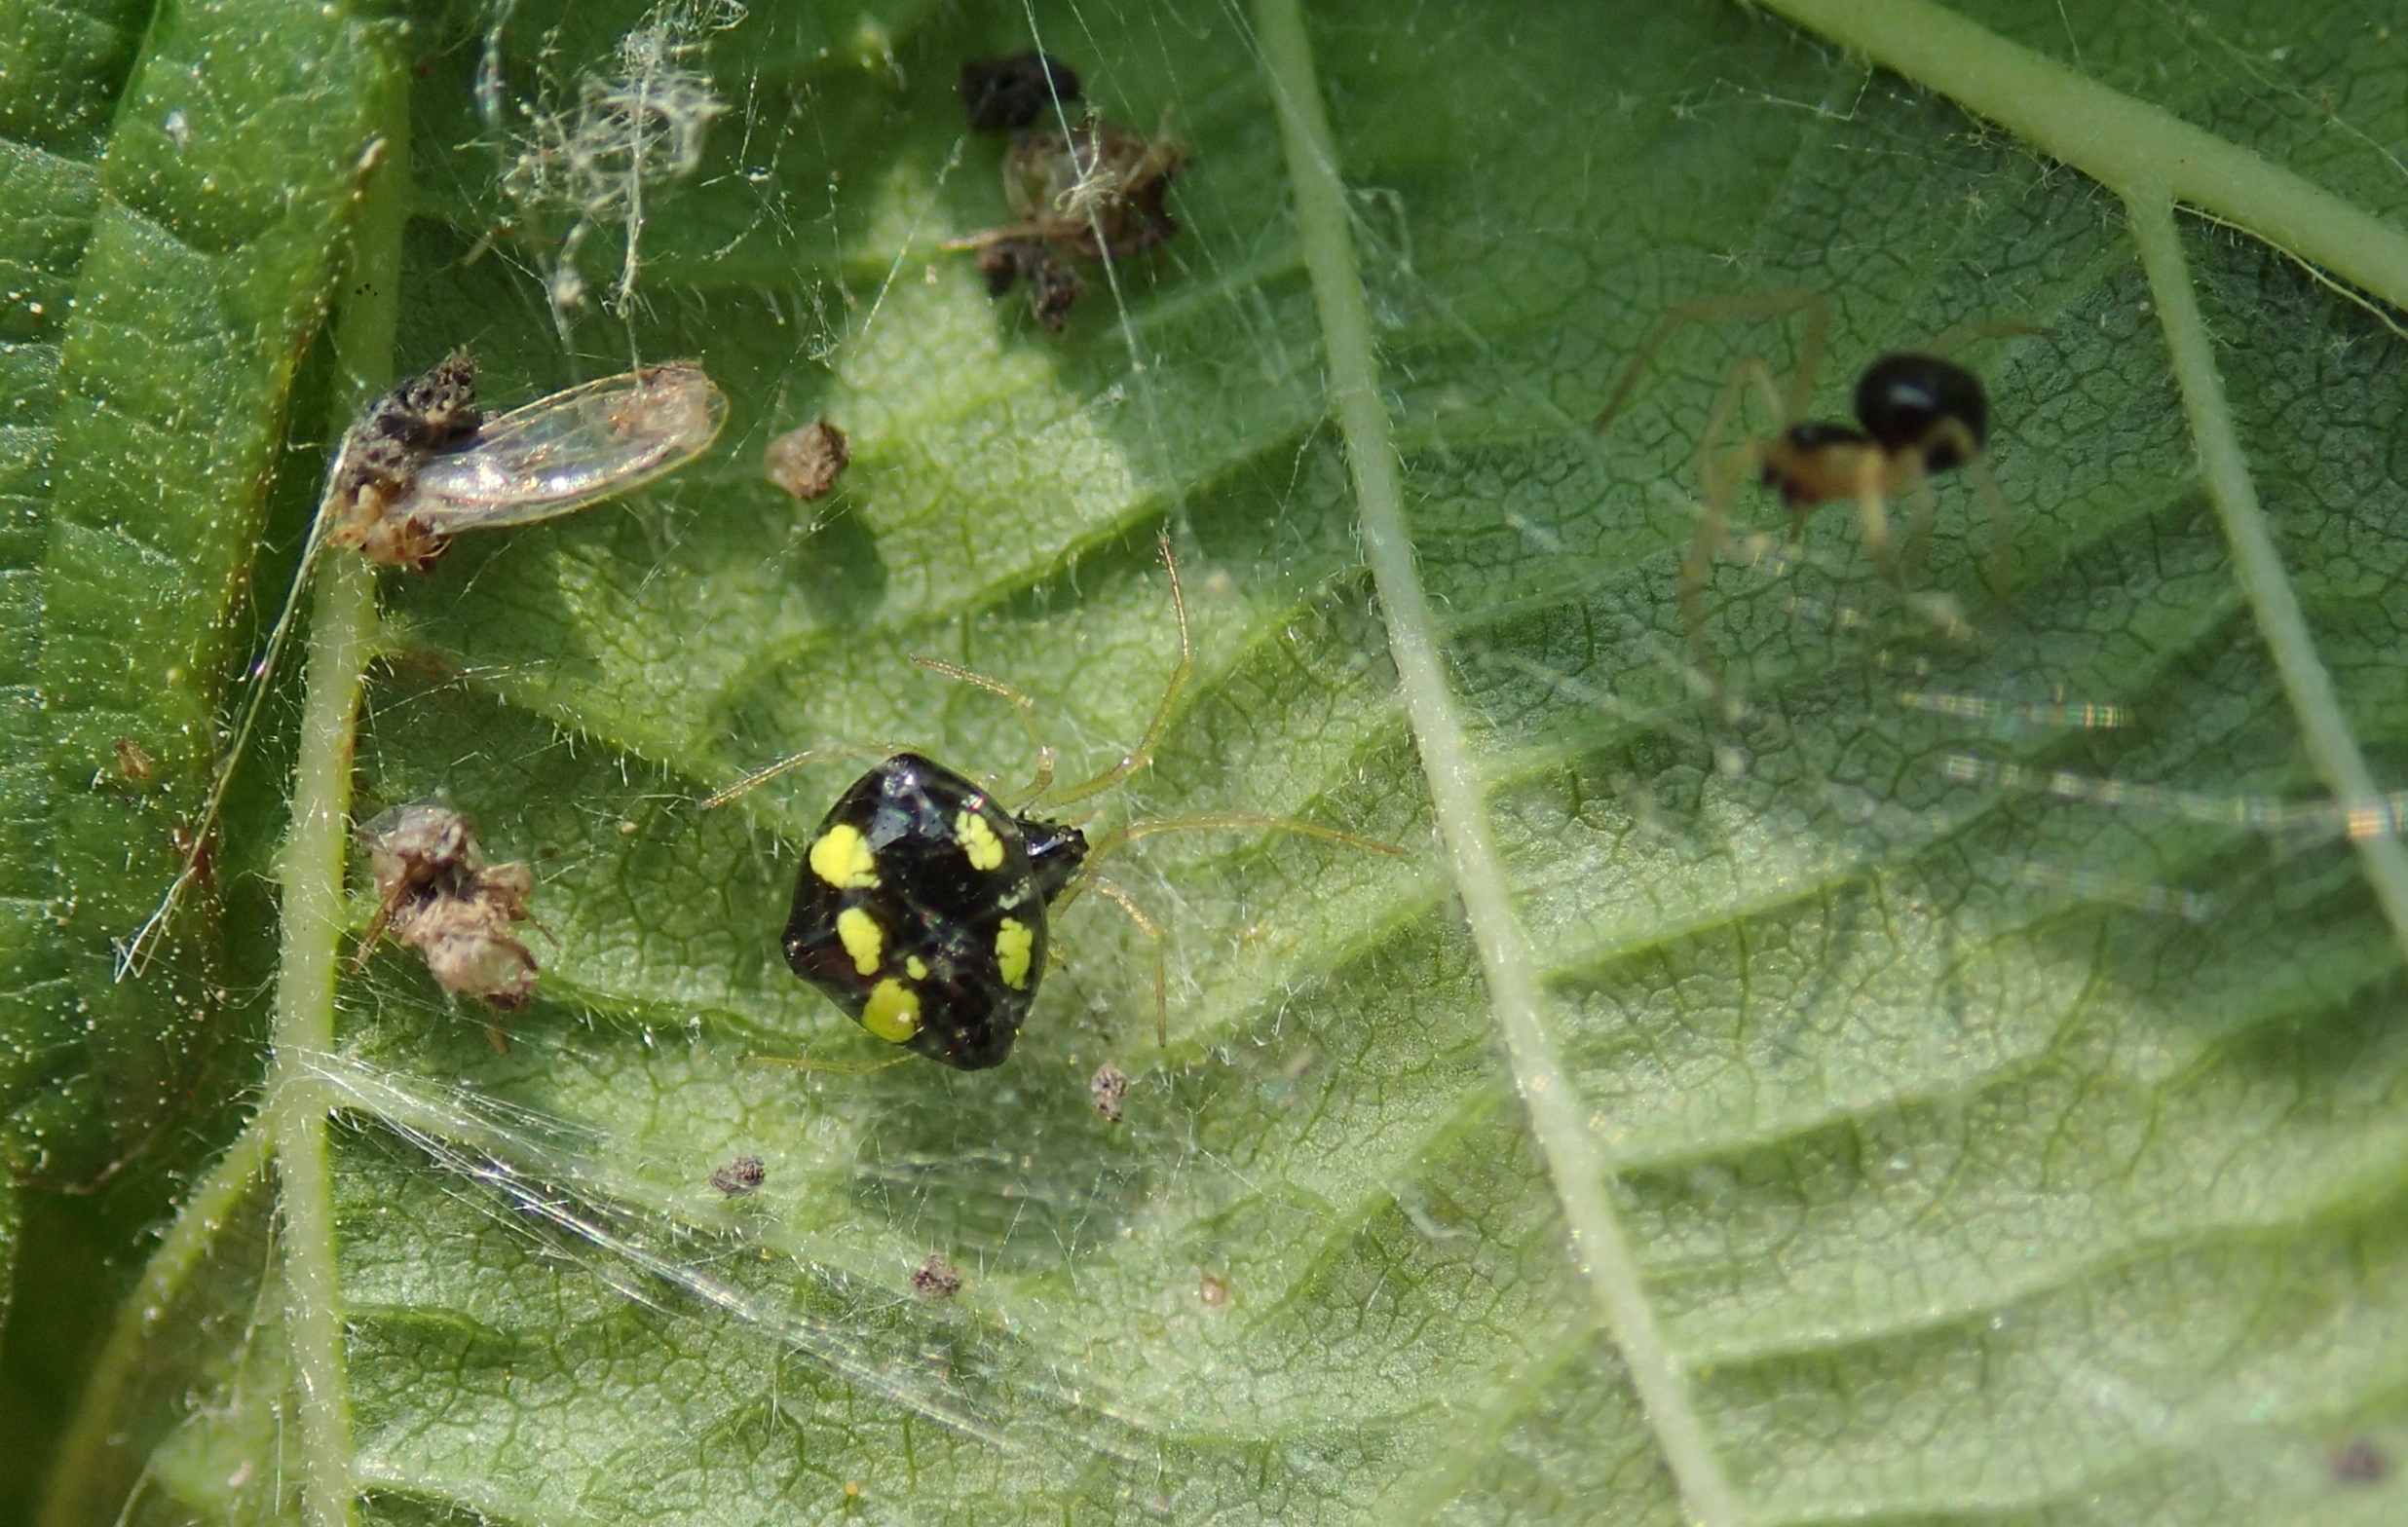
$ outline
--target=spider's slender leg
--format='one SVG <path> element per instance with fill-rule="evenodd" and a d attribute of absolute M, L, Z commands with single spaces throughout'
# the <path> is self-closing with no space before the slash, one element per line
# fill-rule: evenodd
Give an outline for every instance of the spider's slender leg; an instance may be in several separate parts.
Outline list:
<path fill-rule="evenodd" d="M 1866 550 L 1895 583 L 1901 576 L 1891 546 L 1890 519 L 1887 511 L 1888 480 L 1894 470 L 1890 459 L 1869 447 L 1860 456 L 1854 496 L 1861 522 L 1862 542 Z"/>
<path fill-rule="evenodd" d="M 1054 777 L 1055 754 L 1041 738 L 1035 720 L 1036 702 L 1031 696 L 1001 681 L 943 659 L 914 653 L 910 660 L 924 670 L 968 685 L 1003 698 L 1013 706 L 1036 759 L 1033 778 L 1019 797 L 1014 812 L 1025 812 L 1044 797 Z"/>
<path fill-rule="evenodd" d="M 1154 991 L 1157 1011 L 1157 1046 L 1167 1046 L 1167 969 L 1164 935 L 1159 925 L 1141 909 L 1130 895 L 1115 883 L 1100 877 L 1089 877 L 1085 883 L 1100 895 L 1115 904 L 1149 942 L 1152 955 Z"/>
<path fill-rule="evenodd" d="M 724 806 L 809 762 L 833 755 L 863 751 L 849 745 L 834 745 L 806 750 L 785 756 L 750 772 L 705 799 L 701 803 L 701 810 L 711 810 Z"/>
<path fill-rule="evenodd" d="M 1990 523 L 1991 543 L 1982 574 L 1994 596 L 2006 598 L 2012 578 L 2012 513 L 1982 454 L 1982 446 L 1960 420 L 1945 418 L 1936 421 L 1908 460 L 1919 464 L 1943 451 L 1960 465 L 1985 507 Z M 1933 492 L 1927 477 L 1916 471 L 1915 511 L 1905 548 L 1908 569 L 1919 569 L 1926 551 L 1936 510 Z"/>
<path fill-rule="evenodd" d="M 1932 354 L 1947 355 L 1968 345 L 1986 339 L 2044 336 L 2051 331 L 2042 326 L 2014 320 L 1961 322 L 1944 330 L 1931 340 L 1930 347 Z"/>
<path fill-rule="evenodd" d="M 1193 655 L 1188 617 L 1177 565 L 1167 531 L 1158 536 L 1158 550 L 1169 579 L 1179 640 L 1179 657 L 1139 746 L 1113 765 L 1091 778 L 1058 792 L 1052 798 L 1051 804 L 1065 804 L 1091 798 L 1149 764 L 1164 733 L 1168 730 L 1177 700 L 1193 671 Z"/>
<path fill-rule="evenodd" d="M 1679 569 L 1676 599 L 1693 663 L 1707 675 L 1718 694 L 1722 680 L 1705 643 L 1704 591 L 1714 560 L 1727 547 L 1730 507 L 1739 490 L 1760 467 L 1763 448 L 1756 441 L 1727 449 L 1722 443 L 1744 404 L 1747 390 L 1753 385 L 1764 403 L 1775 412 L 1775 428 L 1786 428 L 1789 420 L 1782 413 L 1783 399 L 1764 361 L 1750 356 L 1734 364 L 1719 391 L 1701 434 L 1697 470 L 1704 500 L 1693 535 Z"/>
<path fill-rule="evenodd" d="M 1803 312 L 1805 318 L 1790 388 L 1786 399 L 1775 390 L 1776 412 L 1786 423 L 1803 415 L 1827 338 L 1829 319 L 1828 300 L 1820 292 L 1804 288 L 1787 288 L 1775 291 L 1711 299 L 1679 305 L 1668 311 L 1639 345 L 1593 425 L 1601 433 L 1629 400 L 1650 359 L 1674 334 L 1690 323 L 1744 318 L 1777 318 Z"/>

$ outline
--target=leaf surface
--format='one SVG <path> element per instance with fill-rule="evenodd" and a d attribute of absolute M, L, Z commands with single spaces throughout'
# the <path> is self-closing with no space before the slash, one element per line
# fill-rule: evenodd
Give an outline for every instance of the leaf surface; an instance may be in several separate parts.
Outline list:
<path fill-rule="evenodd" d="M 390 33 L 327 13 L 311 34 L 206 6 L 34 59 L 73 112 L 7 134 L 60 211 L 8 257 L 77 316 L 22 334 L 8 629 L 17 695 L 89 697 L 73 726 L 14 708 L 1 863 L 24 938 L 8 1024 L 19 1138 L 67 1130 L 112 1161 L 133 1117 L 176 1122 L 138 1158 L 190 1183 L 131 1297 L 67 1319 L 24 1245 L 4 1372 L 21 1395 L 45 1353 L 91 1347 L 39 1519 L 822 1520 L 2389 1521 L 2408 1368 L 2399 954 L 2369 864 L 2392 808 L 2330 809 L 2291 662 L 2227 543 L 2228 502 L 2126 195 L 1792 25 L 1738 9 L 1311 7 L 1072 6 L 978 15 L 902 5 L 844 26 L 768 7 L 465 6 Z M 345 380 L 310 340 L 345 243 L 377 88 L 411 81 L 396 375 L 471 344 L 497 408 L 649 360 L 698 356 L 734 404 L 719 447 L 642 495 L 545 526 L 465 538 L 423 578 L 391 575 L 357 750 L 357 816 L 440 794 L 534 876 L 542 990 L 504 1053 L 399 950 L 340 981 L 331 1048 L 255 1048 L 262 970 L 283 739 L 245 766 L 220 875 L 160 976 L 115 986 L 107 958 L 174 868 L 82 760 L 117 726 L 190 718 L 158 790 L 189 812 L 252 619 L 228 610 L 313 491 Z M 884 749 L 908 744 L 1013 791 L 1036 762 L 1009 704 L 911 662 L 931 655 L 1013 685 L 1071 781 L 1108 769 L 1143 737 L 1178 652 L 1155 530 L 1177 545 L 1196 657 L 1149 769 L 1075 807 L 1095 837 L 1126 822 L 1266 812 L 1404 844 L 1401 859 L 1251 828 L 1148 836 L 1106 861 L 1168 960 L 1168 1046 L 1155 1047 L 1150 943 L 1101 895 L 1068 910 L 1035 1020 L 999 1071 L 900 1064 L 784 970 L 776 940 L 802 849 L 833 795 Z M 2262 523 L 2349 748 L 2387 783 L 2408 733 L 2395 644 L 2408 506 L 2399 331 L 2267 242 L 2186 215 L 2179 251 Z M 2006 599 L 1983 585 L 1993 526 L 1961 477 L 1937 485 L 1929 545 L 1894 584 L 1838 505 L 1779 557 L 1780 506 L 1749 489 L 1707 589 L 1704 642 L 1733 703 L 1710 705 L 1674 598 L 1710 453 L 1773 421 L 1708 429 L 1718 387 L 1750 356 L 1787 379 L 1802 325 L 1741 317 L 1677 333 L 1602 435 L 1589 424 L 1648 327 L 1676 303 L 1802 286 L 1826 294 L 1833 322 L 1812 410 L 1838 419 L 1866 361 L 1974 323 L 2033 328 L 1974 339 L 2015 562 Z M 2352 13 L 1968 8 L 1984 32 L 2238 146 L 2401 239 L 2403 86 Z M 1102 270 L 1057 338 L 943 244 L 1003 222 L 1000 140 L 964 133 L 951 80 L 961 59 L 1037 45 L 1074 64 L 1098 110 L 1189 145 L 1168 245 Z M 323 1098 L 325 1132 L 213 1128 L 207 1099 L 112 1112 L 106 1035 L 141 1034 L 180 1076 L 204 1062 L 167 1020 L 217 987 L 199 1024 L 271 1099 Z M 823 415 L 851 436 L 836 495 L 799 505 L 764 478 L 768 442 Z M 188 77 L 244 105 L 175 146 L 159 82 Z M 797 748 L 829 752 L 721 811 L 702 797 Z M 152 621 L 188 688 L 124 676 Z M 174 177 L 196 152 L 231 156 L 221 202 Z M 1088 1101 L 1105 1061 L 1135 1078 L 1117 1126 Z M 963 1277 L 949 1301 L 913 1291 L 931 1253 Z M 708 1181 L 743 1154 L 767 1173 L 746 1197 Z M 140 555 L 85 546 L 157 523 Z M 190 198 L 134 217 L 154 182 Z"/>

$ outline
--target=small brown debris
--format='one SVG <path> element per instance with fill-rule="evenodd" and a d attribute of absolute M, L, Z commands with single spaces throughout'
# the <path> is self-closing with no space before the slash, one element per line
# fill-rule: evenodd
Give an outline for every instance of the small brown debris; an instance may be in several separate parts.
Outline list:
<path fill-rule="evenodd" d="M 1085 287 L 1070 262 L 1125 259 L 1168 241 L 1179 229 L 1165 203 L 1168 189 L 1186 162 L 1185 146 L 1167 136 L 1150 138 L 1090 116 L 1067 133 L 1052 129 L 1024 130 L 1015 135 L 1001 167 L 1006 203 L 1015 222 L 955 242 L 948 247 L 975 250 L 991 295 L 999 296 L 1023 279 L 1030 282 L 1032 311 L 1049 330 L 1059 330 Z"/>
<path fill-rule="evenodd" d="M 717 1169 L 709 1176 L 710 1185 L 729 1197 L 745 1196 L 757 1190 L 766 1179 L 766 1167 L 760 1157 L 748 1155 L 739 1155 Z"/>
<path fill-rule="evenodd" d="M 113 753 L 118 772 L 121 778 L 130 783 L 146 783 L 154 777 L 156 770 L 156 759 L 130 736 L 114 738 Z"/>
<path fill-rule="evenodd" d="M 1076 74 L 1068 65 L 1041 53 L 1032 51 L 1010 56 L 964 61 L 959 73 L 959 88 L 969 128 L 980 132 L 1028 129 L 1058 102 L 1066 106 L 1080 99 L 1081 86 Z"/>
<path fill-rule="evenodd" d="M 960 1273 L 939 1252 L 931 1252 L 910 1278 L 915 1294 L 929 1300 L 947 1300 L 955 1296 L 963 1285 Z"/>
<path fill-rule="evenodd" d="M 527 901 L 533 887 L 533 874 L 523 862 L 489 866 L 467 818 L 439 801 L 420 801 L 394 808 L 360 828 L 359 837 L 368 853 L 380 907 L 361 942 L 358 959 L 362 964 L 384 935 L 420 951 L 436 983 L 454 994 L 478 998 L 500 1011 L 516 1011 L 532 999 L 539 970 L 533 955 L 509 931 L 528 917 Z M 487 1031 L 497 1050 L 508 1050 L 498 1027 Z"/>
<path fill-rule="evenodd" d="M 817 500 L 830 492 L 850 460 L 848 438 L 844 430 L 823 418 L 772 438 L 765 451 L 765 471 L 770 481 L 799 501 Z"/>
<path fill-rule="evenodd" d="M 1040 241 L 1023 238 L 990 245 L 978 251 L 977 265 L 986 278 L 990 296 L 1001 296 L 1024 279 L 1029 282 L 1031 314 L 1050 332 L 1060 332 L 1066 323 L 1070 311 L 1084 294 L 1084 282 L 1075 271 Z"/>
<path fill-rule="evenodd" d="M 1155 139 L 1091 117 L 1066 134 L 1052 129 L 1024 132 L 1014 138 L 1003 165 L 1006 204 L 1028 232 L 1067 254 L 1089 260 L 1125 258 L 1169 241 L 1179 226 L 1164 205 L 1168 188 L 1186 164 L 1185 146 L 1168 137 Z"/>
<path fill-rule="evenodd" d="M 1106 1062 L 1092 1075 L 1089 1085 L 1094 1108 L 1107 1122 L 1116 1124 L 1122 1122 L 1124 1112 L 1123 1103 L 1132 1079 L 1111 1062 Z"/>
<path fill-rule="evenodd" d="M 1199 1284 L 1199 1299 L 1209 1309 L 1220 1309 L 1227 1306 L 1231 1299 L 1231 1291 L 1227 1283 L 1223 1278 L 1211 1273 L 1201 1273 Z"/>
<path fill-rule="evenodd" d="M 2390 1462 L 2387 1453 L 2373 1440 L 2359 1436 L 2333 1451 L 2329 1463 L 2331 1474 L 2336 1482 L 2347 1485 L 2369 1485 L 2384 1482 L 2390 1474 Z"/>
<path fill-rule="evenodd" d="M 194 883 L 213 889 L 213 859 L 216 837 L 212 834 L 205 838 L 196 834 L 191 824 L 179 820 L 169 828 L 169 840 L 173 851 L 185 866 L 183 874 Z"/>

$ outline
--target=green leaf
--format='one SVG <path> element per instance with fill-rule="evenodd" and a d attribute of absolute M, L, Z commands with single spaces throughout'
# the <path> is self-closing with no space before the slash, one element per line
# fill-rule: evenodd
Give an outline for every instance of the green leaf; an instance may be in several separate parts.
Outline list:
<path fill-rule="evenodd" d="M 709 3 L 466 6 L 398 22 L 222 1 L 0 23 L 0 146 L 28 215 L 5 231 L 8 748 L 0 749 L 11 1166 L 0 1241 L 16 1267 L 0 1394 L 40 1477 L 0 1478 L 0 1514 L 35 1521 L 771 1520 L 2389 1522 L 2408 1434 L 2408 1043 L 2399 1024 L 2408 875 L 2389 788 L 2405 765 L 2407 214 L 2398 41 L 2355 12 L 1783 1 L 1776 9 L 1371 6 L 887 8 L 867 19 Z M 1069 780 L 1110 769 L 1144 735 L 1179 652 L 1156 530 L 1176 546 L 1196 655 L 1149 768 L 1069 810 L 1122 823 L 1269 813 L 1404 845 L 1403 858 L 1251 827 L 1148 836 L 1105 862 L 1166 959 L 1167 1044 L 1154 1044 L 1153 944 L 1103 895 L 1058 918 L 1061 959 L 1008 1065 L 977 1074 L 902 1062 L 785 972 L 776 943 L 803 842 L 865 760 L 904 743 L 1015 790 L 1037 760 L 1009 703 L 912 662 L 929 655 L 1014 686 Z M 470 344 L 495 407 L 649 360 L 697 355 L 734 403 L 714 452 L 648 491 L 562 521 L 466 538 L 422 577 L 330 565 L 226 807 L 214 875 L 138 981 L 116 958 L 173 875 L 267 622 L 336 435 L 363 393 Z M 1787 379 L 1806 328 L 1760 313 L 1675 333 L 1601 433 L 1591 422 L 1652 325 L 1675 305 L 1798 288 L 1830 302 L 1813 414 L 1840 419 L 1866 362 L 1972 323 L 2014 569 L 2004 598 L 1984 583 L 1994 528 L 1964 473 L 1938 481 L 1931 536 L 1888 575 L 1843 503 L 1781 557 L 1779 503 L 1748 487 L 1689 631 L 1675 598 L 1713 456 L 1773 420 L 1709 421 L 1741 360 Z M 1072 64 L 1107 116 L 1187 144 L 1169 244 L 1102 270 L 1056 337 L 945 244 L 1004 222 L 1000 141 L 964 132 L 952 80 L 962 59 L 1037 46 Z M 489 856 L 532 865 L 541 992 L 500 1051 L 406 950 L 348 958 L 375 907 L 341 823 L 438 794 L 473 817 Z M 824 414 L 852 440 L 835 496 L 800 505 L 763 477 L 769 440 Z M 802 748 L 826 751 L 723 810 L 704 796 Z M 1105 1061 L 1135 1078 L 1118 1125 L 1088 1099 Z M 158 739 L 149 779 L 113 773 L 117 736 Z M 949 1301 L 913 1291 L 931 1253 L 962 1274 Z M 739 1154 L 767 1173 L 740 1198 L 708 1180 Z"/>

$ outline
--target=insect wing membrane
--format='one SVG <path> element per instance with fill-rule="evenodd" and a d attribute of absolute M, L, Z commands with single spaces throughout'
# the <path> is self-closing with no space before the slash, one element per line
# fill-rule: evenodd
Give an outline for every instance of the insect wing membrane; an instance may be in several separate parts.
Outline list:
<path fill-rule="evenodd" d="M 433 455 L 420 466 L 409 494 L 388 512 L 407 516 L 434 535 L 527 524 L 573 512 L 610 496 L 634 490 L 686 464 L 708 447 L 727 419 L 727 397 L 697 366 L 674 362 L 602 379 L 554 394 L 491 421 L 461 450 Z"/>

